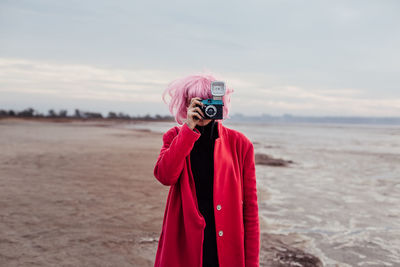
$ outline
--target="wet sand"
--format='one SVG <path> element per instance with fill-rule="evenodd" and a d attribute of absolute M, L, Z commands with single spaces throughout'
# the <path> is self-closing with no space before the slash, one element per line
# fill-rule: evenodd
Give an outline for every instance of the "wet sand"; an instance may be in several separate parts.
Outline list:
<path fill-rule="evenodd" d="M 169 187 L 161 185 L 153 176 L 153 170 L 162 142 L 162 134 L 146 131 L 127 129 L 114 122 L 90 121 L 64 121 L 55 122 L 40 120 L 2 119 L 0 125 L 0 266 L 153 266 L 167 196 Z M 269 226 L 261 220 L 261 266 L 321 266 L 319 259 L 303 251 L 305 241 L 295 235 L 268 234 Z M 258 190 L 259 200 L 268 200 L 268 193 Z"/>

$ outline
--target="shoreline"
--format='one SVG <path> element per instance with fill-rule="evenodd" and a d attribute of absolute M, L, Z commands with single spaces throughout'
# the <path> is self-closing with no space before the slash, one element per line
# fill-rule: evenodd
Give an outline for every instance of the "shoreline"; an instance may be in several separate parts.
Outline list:
<path fill-rule="evenodd" d="M 2 118 L 0 124 L 1 149 L 5 152 L 0 156 L 0 193 L 4 197 L 0 204 L 5 207 L 0 212 L 4 222 L 0 227 L 3 234 L 0 252 L 0 264 L 9 266 L 62 263 L 76 265 L 98 265 L 101 261 L 116 266 L 153 266 L 166 201 L 169 187 L 161 185 L 154 177 L 152 172 L 162 143 L 162 134 L 144 130 L 127 129 L 117 126 L 127 123 L 123 121 L 85 120 L 55 121 L 19 118 L 9 119 Z M 323 266 L 319 259 L 303 250 L 307 241 L 296 234 L 272 234 L 268 232 L 271 226 L 260 216 L 261 245 L 260 258 L 260 266 L 286 266 L 297 263 L 303 266 Z M 260 208 L 268 198 L 268 191 L 257 187 Z"/>

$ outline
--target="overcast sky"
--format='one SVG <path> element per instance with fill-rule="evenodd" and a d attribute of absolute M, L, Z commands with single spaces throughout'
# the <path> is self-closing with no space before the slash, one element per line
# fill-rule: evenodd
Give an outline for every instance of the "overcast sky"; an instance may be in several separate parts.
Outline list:
<path fill-rule="evenodd" d="M 169 82 L 185 75 L 206 71 L 214 74 L 234 89 L 231 112 L 249 115 L 270 114 L 368 116 L 400 116 L 400 1 L 322 1 L 232 1 L 104 1 L 0 0 L 0 109 L 23 109 L 30 106 L 46 114 L 49 108 L 57 109 L 99 111 L 106 115 L 109 110 L 134 114 L 168 114 L 168 109 L 161 99 L 161 94 Z"/>

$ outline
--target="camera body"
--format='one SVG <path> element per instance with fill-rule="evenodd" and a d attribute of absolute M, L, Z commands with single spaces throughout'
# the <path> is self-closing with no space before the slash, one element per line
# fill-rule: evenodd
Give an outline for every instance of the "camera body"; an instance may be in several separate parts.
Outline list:
<path fill-rule="evenodd" d="M 204 105 L 201 109 L 203 112 L 205 116 L 204 115 L 204 119 L 222 119 L 223 117 L 223 101 L 221 100 L 206 99 L 201 101 Z"/>
<path fill-rule="evenodd" d="M 201 108 L 205 116 L 204 119 L 223 119 L 223 108 L 224 104 L 222 98 L 225 94 L 225 83 L 221 81 L 215 81 L 211 83 L 211 91 L 213 98 L 209 99 L 207 99 L 200 101 L 204 104 Z"/>

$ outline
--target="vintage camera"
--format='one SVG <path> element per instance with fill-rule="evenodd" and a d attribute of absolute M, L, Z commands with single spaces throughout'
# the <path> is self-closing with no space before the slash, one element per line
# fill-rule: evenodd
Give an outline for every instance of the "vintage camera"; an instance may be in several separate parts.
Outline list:
<path fill-rule="evenodd" d="M 215 81 L 211 83 L 211 87 L 212 99 L 207 99 L 200 101 L 205 105 L 201 108 L 205 116 L 204 119 L 223 119 L 223 108 L 224 104 L 222 99 L 225 94 L 225 83 L 221 81 Z"/>

